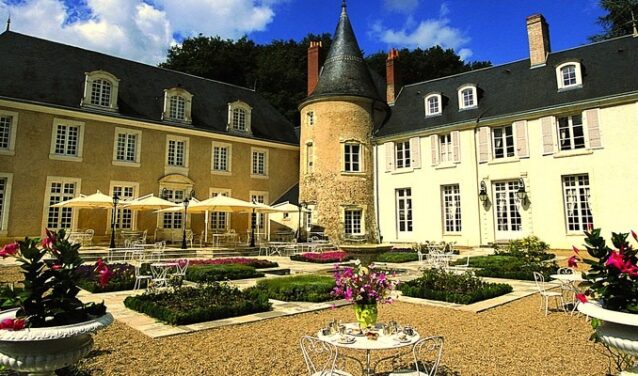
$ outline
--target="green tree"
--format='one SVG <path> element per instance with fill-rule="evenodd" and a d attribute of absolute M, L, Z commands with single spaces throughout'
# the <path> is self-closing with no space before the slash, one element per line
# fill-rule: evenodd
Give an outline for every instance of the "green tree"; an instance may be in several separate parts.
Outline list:
<path fill-rule="evenodd" d="M 607 13 L 606 15 L 599 17 L 597 23 L 603 28 L 603 33 L 588 37 L 592 41 L 598 41 L 635 33 L 638 14 L 638 0 L 600 0 L 600 5 Z"/>

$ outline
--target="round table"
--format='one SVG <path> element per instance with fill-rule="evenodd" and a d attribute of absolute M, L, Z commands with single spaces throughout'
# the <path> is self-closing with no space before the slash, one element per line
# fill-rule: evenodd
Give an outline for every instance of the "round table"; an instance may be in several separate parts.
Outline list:
<path fill-rule="evenodd" d="M 551 273 L 550 278 L 561 281 L 562 282 L 582 282 L 586 281 L 583 277 L 582 273 L 580 272 L 574 272 L 576 273 L 564 274 L 552 274 Z"/>
<path fill-rule="evenodd" d="M 375 340 L 368 339 L 365 334 L 348 334 L 355 338 L 354 342 L 348 343 L 344 343 L 339 340 L 341 336 L 339 333 L 324 336 L 320 330 L 317 337 L 340 348 L 359 350 L 365 350 L 366 354 L 365 367 L 359 359 L 348 357 L 358 362 L 364 371 L 364 375 L 373 375 L 378 363 L 384 360 L 390 359 L 396 356 L 386 357 L 379 360 L 371 368 L 371 351 L 376 350 L 385 350 L 398 349 L 414 345 L 421 337 L 415 329 L 413 336 L 406 336 L 406 340 L 400 342 L 399 337 L 400 333 L 389 335 L 383 334 L 383 330 L 381 325 L 377 323 L 377 328 L 374 332 L 378 333 L 378 338 Z M 345 325 L 348 332 L 359 327 L 358 323 L 347 323 Z"/>

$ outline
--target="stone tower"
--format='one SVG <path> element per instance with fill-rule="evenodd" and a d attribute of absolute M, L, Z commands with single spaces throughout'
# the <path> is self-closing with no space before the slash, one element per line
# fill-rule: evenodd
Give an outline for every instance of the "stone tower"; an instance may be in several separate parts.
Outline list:
<path fill-rule="evenodd" d="M 350 240 L 377 243 L 379 239 L 375 210 L 373 149 L 371 140 L 374 129 L 380 125 L 387 115 L 388 107 L 381 97 L 362 55 L 347 14 L 345 1 L 343 1 L 339 22 L 333 38 L 333 42 L 320 73 L 318 63 L 320 44 L 312 42 L 308 52 L 308 67 L 309 75 L 308 96 L 300 105 L 301 121 L 300 144 L 300 202 L 306 202 L 312 210 L 312 223 L 323 226 L 327 235 L 342 242 Z"/>

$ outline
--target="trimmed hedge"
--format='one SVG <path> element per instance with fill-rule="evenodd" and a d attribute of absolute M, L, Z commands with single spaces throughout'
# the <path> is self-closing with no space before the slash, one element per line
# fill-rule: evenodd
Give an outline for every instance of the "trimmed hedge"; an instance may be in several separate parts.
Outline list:
<path fill-rule="evenodd" d="M 186 276 L 186 280 L 203 283 L 227 280 L 231 280 L 263 277 L 264 273 L 256 271 L 254 267 L 244 265 L 232 264 L 220 265 L 195 265 L 187 269 Z"/>
<path fill-rule="evenodd" d="M 502 254 L 498 255 L 478 256 L 470 258 L 470 267 L 481 268 L 475 271 L 475 275 L 486 277 L 527 280 L 534 280 L 533 272 L 541 272 L 545 277 L 545 279 L 549 279 L 549 275 L 556 273 L 558 267 L 555 262 L 532 261 L 528 259 L 509 255 Z M 463 264 L 465 260 L 457 260 L 456 264 Z"/>
<path fill-rule="evenodd" d="M 259 280 L 254 288 L 262 292 L 272 299 L 288 301 L 322 302 L 336 299 L 330 294 L 335 286 L 335 277 L 319 275 L 294 275 L 296 276 L 283 277 L 263 280 Z"/>
<path fill-rule="evenodd" d="M 406 296 L 418 298 L 436 300 L 461 304 L 469 304 L 503 295 L 512 291 L 512 286 L 504 284 L 487 283 L 474 276 L 470 272 L 460 275 L 437 269 L 431 269 L 425 271 L 422 277 L 414 280 L 405 282 L 399 285 L 398 289 Z"/>
<path fill-rule="evenodd" d="M 270 268 L 274 268 L 279 266 L 278 263 L 263 259 L 255 259 L 240 257 L 234 257 L 230 258 L 220 258 L 216 259 L 196 260 L 191 260 L 190 263 L 191 266 L 198 265 L 209 265 L 236 264 L 245 265 L 253 267 L 257 269 Z"/>
<path fill-rule="evenodd" d="M 243 292 L 236 288 L 223 283 L 214 283 L 196 288 L 190 287 L 180 288 L 173 292 L 167 291 L 156 293 L 127 297 L 124 302 L 125 306 L 130 309 L 146 314 L 154 318 L 172 325 L 184 325 L 239 316 L 271 310 L 271 305 L 268 301 L 268 297 L 255 289 Z"/>
<path fill-rule="evenodd" d="M 418 254 L 414 252 L 401 252 L 391 251 L 393 252 L 388 252 L 380 254 L 376 260 L 376 262 L 402 263 L 416 261 L 418 261 Z"/>

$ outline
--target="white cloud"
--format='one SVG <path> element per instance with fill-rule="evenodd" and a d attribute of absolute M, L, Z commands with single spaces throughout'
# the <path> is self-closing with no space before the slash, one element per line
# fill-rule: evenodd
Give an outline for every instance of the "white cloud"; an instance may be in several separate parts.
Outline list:
<path fill-rule="evenodd" d="M 460 29 L 450 26 L 450 19 L 443 16 L 449 13 L 449 8 L 443 3 L 440 10 L 441 17 L 437 19 L 428 19 L 417 22 L 412 16 L 408 16 L 403 26 L 399 29 L 386 28 L 381 21 L 378 21 L 371 26 L 369 33 L 371 37 L 377 38 L 386 43 L 391 47 L 419 48 L 426 49 L 439 44 L 442 48 L 453 48 L 464 60 L 472 56 L 472 50 L 465 46 L 471 41 Z"/>
<path fill-rule="evenodd" d="M 291 0 L 84 0 L 84 8 L 66 6 L 63 0 L 25 0 L 14 4 L 6 0 L 0 0 L 0 17 L 4 18 L 10 12 L 12 20 L 12 30 L 27 34 L 139 61 L 155 64 L 164 60 L 168 48 L 177 42 L 172 38 L 175 33 L 185 36 L 192 36 L 201 33 L 205 35 L 218 35 L 224 38 L 235 39 L 254 31 L 264 30 L 274 17 L 273 5 Z M 80 18 L 74 17 L 78 12 L 82 14 Z"/>
<path fill-rule="evenodd" d="M 419 5 L 419 0 L 384 0 L 384 4 L 385 8 L 391 11 L 402 13 L 409 13 L 417 9 Z"/>

